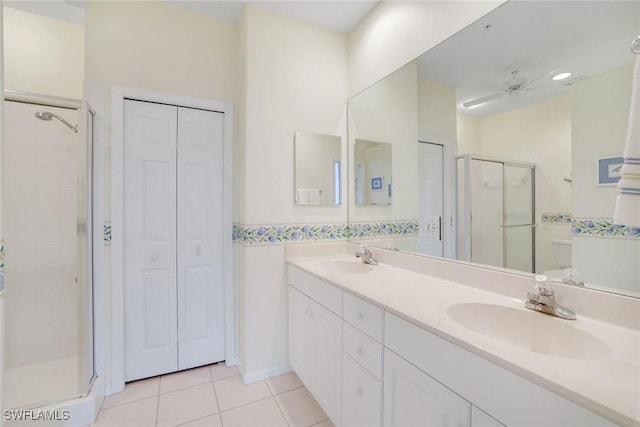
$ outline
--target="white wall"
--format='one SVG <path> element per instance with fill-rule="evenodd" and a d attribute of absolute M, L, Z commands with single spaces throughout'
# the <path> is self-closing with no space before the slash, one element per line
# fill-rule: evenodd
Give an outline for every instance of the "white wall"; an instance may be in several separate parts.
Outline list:
<path fill-rule="evenodd" d="M 481 144 L 481 118 L 470 116 L 463 114 L 457 114 L 457 141 L 458 153 L 459 155 L 468 154 L 475 154 L 480 153 L 482 149 Z"/>
<path fill-rule="evenodd" d="M 492 1 L 478 0 L 465 1 L 388 2 L 381 2 L 349 35 L 349 94 L 353 96 L 414 59 L 463 28 L 502 4 L 503 0 Z"/>
<path fill-rule="evenodd" d="M 84 30 L 82 26 L 30 13 L 4 6 L 4 85 L 6 89 L 70 98 L 81 99 L 84 76 Z"/>
<path fill-rule="evenodd" d="M 425 136 L 435 137 L 444 139 L 454 143 L 457 139 L 456 91 L 452 88 L 429 80 L 418 79 L 418 134 L 421 138 Z"/>
<path fill-rule="evenodd" d="M 413 61 L 353 98 L 349 102 L 349 141 L 350 159 L 354 159 L 355 139 L 388 143 L 392 145 L 392 171 L 393 189 L 392 206 L 361 206 L 355 204 L 354 175 L 350 173 L 349 202 L 349 221 L 417 220 L 419 203 L 418 196 L 418 119 L 417 115 L 418 101 L 417 78 L 417 63 Z"/>
<path fill-rule="evenodd" d="M 572 137 L 572 164 L 574 172 L 573 199 L 574 216 L 581 218 L 612 218 L 618 189 L 614 186 L 598 187 L 596 180 L 596 162 L 598 157 L 615 157 L 623 155 L 628 124 L 631 98 L 632 64 L 578 82 L 573 88 Z"/>
<path fill-rule="evenodd" d="M 236 103 L 239 83 L 237 62 L 238 42 L 237 24 L 230 23 L 160 2 L 127 1 L 123 2 L 89 2 L 86 11 L 86 80 L 98 83 L 124 85 L 188 96 L 198 97 Z"/>
<path fill-rule="evenodd" d="M 346 153 L 347 49 L 345 35 L 309 25 L 263 9 L 256 5 L 247 5 L 241 26 L 241 60 L 244 85 L 240 106 L 239 190 L 238 217 L 242 224 L 270 224 L 346 222 L 346 205 L 335 207 L 295 206 L 293 194 L 293 143 L 296 130 L 342 136 L 344 160 Z M 246 381 L 254 381 L 288 370 L 287 337 L 287 285 L 283 245 L 238 246 L 237 272 L 240 312 L 240 348 L 241 370 Z"/>

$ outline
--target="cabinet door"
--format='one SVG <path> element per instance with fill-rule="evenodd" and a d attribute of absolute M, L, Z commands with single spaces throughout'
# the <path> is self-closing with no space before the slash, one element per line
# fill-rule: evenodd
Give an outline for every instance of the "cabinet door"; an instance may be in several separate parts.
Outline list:
<path fill-rule="evenodd" d="M 322 306 L 311 300 L 310 305 L 311 316 L 310 321 L 309 348 L 309 389 L 330 418 L 337 424 L 341 413 L 342 351 L 342 319 Z"/>
<path fill-rule="evenodd" d="M 129 381 L 161 374 L 177 370 L 176 259 L 176 151 L 177 107 L 145 102 L 126 100 L 124 110 L 125 117 L 124 142 L 124 170 L 126 186 L 124 205 L 124 248 L 125 348 L 125 380 Z"/>
<path fill-rule="evenodd" d="M 470 427 L 470 417 L 471 405 L 465 400 L 390 350 L 385 350 L 384 385 L 384 425 L 395 427 L 423 426 L 438 427 Z"/>
<path fill-rule="evenodd" d="M 309 388 L 309 363 L 309 321 L 310 315 L 309 302 L 309 298 L 289 285 L 288 300 L 289 326 L 289 364 L 304 384 Z"/>
<path fill-rule="evenodd" d="M 224 113 L 179 107 L 178 112 L 177 192 L 177 232 L 178 364 L 180 370 L 217 362 L 225 359 L 224 348 L 224 236 L 228 230 L 224 229 L 222 210 L 224 205 L 223 187 L 224 183 L 223 144 L 224 138 Z"/>

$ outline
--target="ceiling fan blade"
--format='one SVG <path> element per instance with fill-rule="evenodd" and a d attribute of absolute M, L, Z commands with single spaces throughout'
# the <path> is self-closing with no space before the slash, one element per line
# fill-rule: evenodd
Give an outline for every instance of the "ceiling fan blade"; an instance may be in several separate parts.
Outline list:
<path fill-rule="evenodd" d="M 548 77 L 558 72 L 559 71 L 558 69 L 554 69 L 535 78 L 524 83 L 519 89 L 520 90 L 521 90 L 542 79 L 546 77 Z"/>
<path fill-rule="evenodd" d="M 462 106 L 466 108 L 472 108 L 481 104 L 494 100 L 503 96 L 505 92 L 497 92 L 495 93 L 481 97 L 470 100 L 463 103 Z"/>

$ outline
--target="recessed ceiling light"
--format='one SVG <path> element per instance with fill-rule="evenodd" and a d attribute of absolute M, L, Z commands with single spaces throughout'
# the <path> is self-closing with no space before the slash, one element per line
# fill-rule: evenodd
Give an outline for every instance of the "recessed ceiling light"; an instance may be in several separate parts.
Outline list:
<path fill-rule="evenodd" d="M 571 76 L 571 73 L 569 72 L 561 72 L 552 77 L 552 80 L 557 81 L 563 80 Z"/>

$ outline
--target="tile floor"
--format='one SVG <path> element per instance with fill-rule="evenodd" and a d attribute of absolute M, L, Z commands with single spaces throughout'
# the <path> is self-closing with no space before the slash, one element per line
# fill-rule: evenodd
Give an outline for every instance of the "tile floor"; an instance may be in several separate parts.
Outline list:
<path fill-rule="evenodd" d="M 123 392 L 106 398 L 94 427 L 166 426 L 213 427 L 333 427 L 332 423 L 295 374 L 291 373 L 249 385 L 242 384 L 237 368 L 228 368 L 222 363 L 128 383 Z"/>

